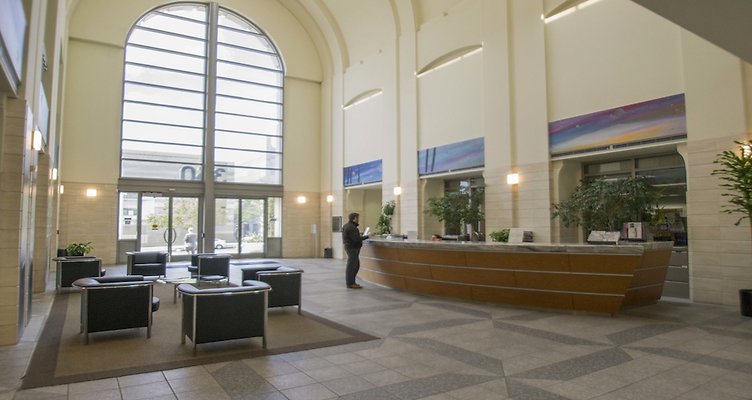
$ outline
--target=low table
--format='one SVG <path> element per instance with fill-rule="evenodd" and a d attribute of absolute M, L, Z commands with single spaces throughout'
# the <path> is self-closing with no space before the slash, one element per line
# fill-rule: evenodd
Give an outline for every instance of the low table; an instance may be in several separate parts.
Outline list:
<path fill-rule="evenodd" d="M 175 304 L 177 300 L 178 293 L 177 288 L 179 285 L 184 283 L 193 285 L 197 287 L 201 287 L 201 283 L 209 283 L 217 286 L 226 278 L 218 276 L 210 276 L 206 275 L 208 276 L 204 276 L 200 279 L 193 277 L 164 278 L 156 279 L 156 282 L 164 284 L 173 284 L 173 303 Z M 229 279 L 228 284 L 229 286 Z"/>
<path fill-rule="evenodd" d="M 178 278 L 159 278 L 156 282 L 164 284 L 173 284 L 173 303 L 175 304 L 177 300 L 177 293 L 178 295 L 177 287 L 181 284 L 185 283 L 194 285 L 198 284 L 198 279 L 189 277 L 182 277 Z"/>

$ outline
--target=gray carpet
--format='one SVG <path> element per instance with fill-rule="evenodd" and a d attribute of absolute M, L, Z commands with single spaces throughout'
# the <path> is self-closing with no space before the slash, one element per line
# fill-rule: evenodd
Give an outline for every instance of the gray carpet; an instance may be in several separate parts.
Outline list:
<path fill-rule="evenodd" d="M 90 344 L 84 345 L 84 335 L 79 333 L 80 304 L 80 294 L 74 291 L 57 295 L 45 327 L 42 332 L 23 381 L 22 388 L 29 388 L 69 383 L 212 363 L 325 347 L 375 339 L 371 336 L 306 312 L 301 315 L 297 313 L 297 307 L 269 309 L 267 333 L 267 348 L 263 350 L 261 338 L 240 339 L 199 345 L 195 357 L 192 352 L 192 343 L 187 339 L 185 345 L 180 342 L 180 322 L 181 302 L 172 303 L 172 285 L 154 284 L 155 295 L 161 299 L 161 307 L 154 315 L 151 338 L 146 338 L 146 328 L 130 329 L 90 334 Z"/>

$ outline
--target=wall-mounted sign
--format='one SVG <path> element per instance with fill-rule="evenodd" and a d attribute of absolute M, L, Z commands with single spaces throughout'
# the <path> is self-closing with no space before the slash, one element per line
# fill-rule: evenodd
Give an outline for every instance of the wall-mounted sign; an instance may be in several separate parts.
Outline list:
<path fill-rule="evenodd" d="M 484 167 L 484 140 L 483 137 L 426 149 L 418 150 L 418 172 L 420 176 L 467 169 Z"/>
<path fill-rule="evenodd" d="M 556 121 L 549 123 L 549 142 L 551 156 L 561 156 L 580 153 L 613 149 L 663 141 L 683 139 L 687 138 L 685 103 L 684 93 L 657 99 Z"/>
<path fill-rule="evenodd" d="M 345 167 L 343 172 L 344 184 L 345 187 L 372 183 L 381 182 L 383 173 L 382 164 L 382 160 L 377 160 L 346 167 Z"/>

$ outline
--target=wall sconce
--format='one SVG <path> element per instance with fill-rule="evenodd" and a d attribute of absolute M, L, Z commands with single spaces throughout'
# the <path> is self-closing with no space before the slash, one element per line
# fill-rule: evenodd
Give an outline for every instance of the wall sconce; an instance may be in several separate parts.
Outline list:
<path fill-rule="evenodd" d="M 64 194 L 64 185 L 61 184 L 59 187 L 59 192 L 60 194 Z"/>
<path fill-rule="evenodd" d="M 520 179 L 518 173 L 511 173 L 507 175 L 507 184 L 510 185 L 515 185 L 519 184 Z"/>
<path fill-rule="evenodd" d="M 41 151 L 42 149 L 42 133 L 37 128 L 33 133 L 32 146 L 33 150 L 37 151 Z"/>
<path fill-rule="evenodd" d="M 328 203 L 332 203 L 334 200 L 334 196 L 330 194 L 326 196 L 326 202 Z"/>
<path fill-rule="evenodd" d="M 301 195 L 297 197 L 297 203 L 300 204 L 305 204 L 307 201 L 306 197 Z"/>
<path fill-rule="evenodd" d="M 93 188 L 90 188 L 86 189 L 86 196 L 89 197 L 96 197 L 97 195 L 97 189 Z"/>
<path fill-rule="evenodd" d="M 748 143 L 746 143 L 741 145 L 742 152 L 744 156 L 748 157 L 752 156 L 752 144 Z"/>
<path fill-rule="evenodd" d="M 57 180 L 58 176 L 58 169 L 56 168 L 52 168 L 51 173 L 51 180 L 53 181 Z"/>
<path fill-rule="evenodd" d="M 396 186 L 393 188 L 393 192 L 395 196 L 398 196 L 402 194 L 402 188 L 400 186 Z"/>

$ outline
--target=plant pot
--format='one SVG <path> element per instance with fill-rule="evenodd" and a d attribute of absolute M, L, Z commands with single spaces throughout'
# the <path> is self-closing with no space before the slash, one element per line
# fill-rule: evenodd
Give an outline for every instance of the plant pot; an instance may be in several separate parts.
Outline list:
<path fill-rule="evenodd" d="M 752 289 L 739 289 L 740 303 L 740 311 L 742 316 L 752 317 Z"/>

